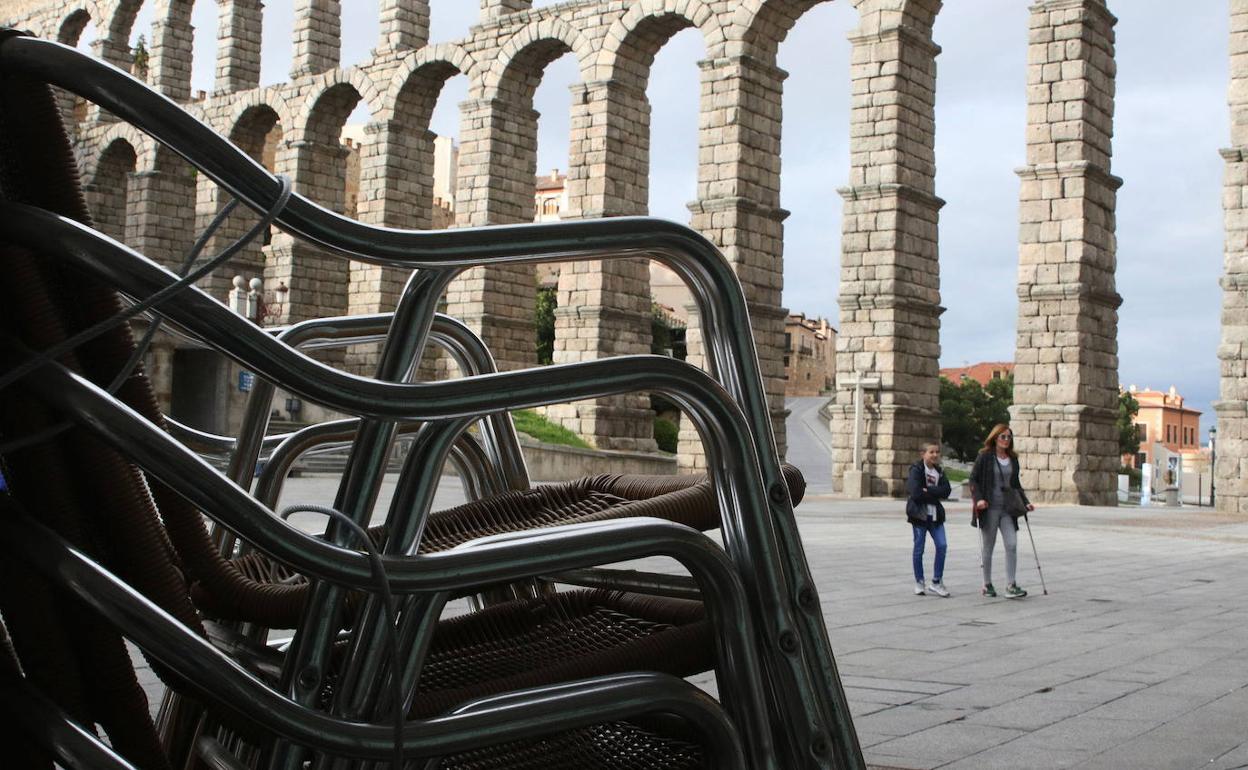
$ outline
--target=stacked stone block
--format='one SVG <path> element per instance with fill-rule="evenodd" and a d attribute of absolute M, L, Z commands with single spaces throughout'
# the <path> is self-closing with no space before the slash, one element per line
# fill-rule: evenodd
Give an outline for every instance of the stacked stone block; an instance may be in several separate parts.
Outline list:
<path fill-rule="evenodd" d="M 461 122 L 457 201 L 457 222 L 459 226 L 524 223 L 533 221 L 533 170 L 536 164 L 537 113 L 531 108 L 531 92 L 527 104 L 519 105 L 499 99 L 473 98 L 461 104 Z M 536 365 L 536 351 L 533 318 L 536 290 L 534 267 L 527 265 L 497 267 L 479 267 L 466 270 L 447 290 L 447 312 L 459 318 L 480 334 L 493 352 L 498 368 L 505 371 Z"/>
<path fill-rule="evenodd" d="M 853 35 L 850 145 L 851 165 L 849 185 L 839 190 L 844 200 L 841 264 L 840 327 L 837 339 L 837 399 L 830 409 L 833 415 L 833 474 L 839 485 L 848 470 L 861 470 L 869 494 L 903 495 L 906 470 L 924 443 L 940 436 L 938 372 L 940 299 L 937 225 L 943 201 L 934 195 L 934 110 L 936 57 L 941 50 L 931 40 L 931 24 L 940 3 L 913 4 L 909 16 L 860 5 L 861 25 Z M 854 389 L 846 387 L 860 376 L 879 378 L 880 386 L 866 405 L 860 469 L 853 469 Z"/>
<path fill-rule="evenodd" d="M 163 94 L 176 101 L 188 101 L 191 95 L 190 81 L 192 58 L 189 54 L 192 49 L 193 35 L 190 21 L 191 3 L 168 3 L 168 13 L 165 17 L 154 20 L 151 32 L 149 83 Z"/>
<path fill-rule="evenodd" d="M 1110 173 L 1115 66 L 1113 25 L 1117 22 L 1100 0 L 1046 0 L 1031 7 L 1028 83 L 1027 166 L 1018 172 L 1021 178 L 1019 303 L 1014 396 L 1011 418 L 1016 447 L 1024 456 L 1022 482 L 1033 500 L 1100 505 L 1116 504 L 1116 473 L 1120 463 L 1115 423 L 1118 397 L 1117 310 L 1122 301 L 1116 290 L 1115 192 L 1122 182 Z"/>
<path fill-rule="evenodd" d="M 218 34 L 218 54 L 215 71 L 213 95 L 223 95 L 257 88 L 260 82 L 260 61 L 263 5 L 260 0 L 227 0 L 219 5 Z"/>
<path fill-rule="evenodd" d="M 294 37 L 294 54 L 291 73 L 292 79 L 321 73 L 336 68 L 340 61 L 341 41 L 341 6 L 338 0 L 295 0 L 294 7 L 295 22 Z"/>
<path fill-rule="evenodd" d="M 1222 150 L 1225 166 L 1223 203 L 1225 230 L 1225 259 L 1221 286 L 1223 290 L 1221 343 L 1218 350 L 1220 362 L 1220 399 L 1213 405 L 1217 418 L 1216 505 L 1221 512 L 1248 514 L 1248 0 L 1231 0 L 1230 84 L 1229 95 L 1232 147 Z"/>
<path fill-rule="evenodd" d="M 375 54 L 380 57 L 401 53 L 417 49 L 427 44 L 429 40 L 430 10 L 428 0 L 380 0 L 379 5 L 381 40 Z"/>
<path fill-rule="evenodd" d="M 774 66 L 774 53 L 766 53 L 766 60 L 750 55 L 727 56 L 701 61 L 701 102 L 698 200 L 690 204 L 692 226 L 722 249 L 740 279 L 750 311 L 752 330 L 759 356 L 775 439 L 782 456 L 785 449 L 783 371 L 783 323 L 788 311 L 781 307 L 783 280 L 783 222 L 789 213 L 780 208 L 781 92 L 787 73 Z M 705 468 L 705 460 L 693 426 L 682 422 L 681 470 L 698 471 Z M 692 362 L 706 366 L 700 318 L 685 331 Z"/>
<path fill-rule="evenodd" d="M 573 88 L 572 136 L 568 178 L 569 210 L 563 213 L 565 219 L 646 214 L 648 191 L 650 107 L 643 87 L 604 80 Z M 651 352 L 649 269 L 645 259 L 617 259 L 613 260 L 565 263 L 560 267 L 555 322 L 554 364 Z M 655 451 L 652 416 L 645 393 L 626 395 L 548 407 L 547 416 L 583 436 L 599 449 Z"/>

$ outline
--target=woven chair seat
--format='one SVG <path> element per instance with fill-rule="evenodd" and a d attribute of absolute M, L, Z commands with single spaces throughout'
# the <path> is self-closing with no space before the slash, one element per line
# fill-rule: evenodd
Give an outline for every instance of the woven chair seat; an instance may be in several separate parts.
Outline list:
<path fill-rule="evenodd" d="M 699 745 L 673 737 L 667 737 L 634 724 L 616 722 L 570 731 L 539 740 L 516 742 L 450 756 L 441 761 L 440 770 L 586 770 L 593 767 L 602 770 L 693 770 L 705 767 Z"/>
<path fill-rule="evenodd" d="M 667 519 L 703 531 L 714 529 L 720 525 L 718 508 L 713 489 L 704 475 L 665 476 L 603 474 L 560 483 L 543 485 L 530 490 L 513 491 L 430 514 L 418 549 L 418 553 L 433 553 L 450 549 L 474 539 L 511 532 L 563 525 L 645 516 Z M 251 553 L 229 562 L 250 580 L 262 583 L 301 583 L 302 577 L 262 554 Z M 800 469 L 786 464 L 782 471 L 795 506 L 804 496 L 805 482 Z M 386 535 L 385 526 L 377 526 L 368 530 L 376 546 L 383 546 Z M 197 600 L 202 606 L 221 611 L 212 597 L 196 593 Z"/>

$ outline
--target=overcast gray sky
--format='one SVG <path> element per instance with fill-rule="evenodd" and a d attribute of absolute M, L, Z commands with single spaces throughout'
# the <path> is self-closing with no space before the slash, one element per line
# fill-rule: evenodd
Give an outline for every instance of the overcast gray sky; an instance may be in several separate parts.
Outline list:
<path fill-rule="evenodd" d="M 1163 390 L 1174 384 L 1210 425 L 1210 403 L 1218 397 L 1219 279 L 1222 270 L 1221 161 L 1217 151 L 1229 144 L 1227 90 L 1229 13 L 1227 0 L 1188 0 L 1178 12 L 1174 0 L 1110 0 L 1117 17 L 1118 80 L 1113 172 L 1126 180 L 1118 196 L 1118 289 L 1124 298 L 1119 327 L 1121 382 Z M 1016 318 L 1018 167 L 1023 164 L 1028 0 L 946 0 L 933 33 L 943 52 L 938 59 L 936 192 L 948 202 L 941 214 L 942 330 L 942 366 L 1012 358 Z M 848 179 L 848 33 L 855 25 L 855 13 L 847 1 L 818 5 L 803 17 L 780 48 L 780 65 L 791 74 L 785 85 L 782 205 L 793 213 L 786 223 L 784 303 L 792 310 L 837 319 L 841 201 L 835 190 Z M 685 30 L 660 51 L 649 92 L 653 110 L 651 214 L 688 222 L 686 205 L 695 195 L 698 86 L 696 62 L 704 50 L 697 32 Z M 569 87 L 578 75 L 570 54 L 550 65 L 535 101 L 540 114 L 538 172 L 567 167 Z M 292 0 L 266 0 L 262 80 L 267 84 L 285 80 L 291 57 Z M 376 0 L 353 0 L 343 22 L 343 64 L 364 60 L 377 39 Z M 201 0 L 195 4 L 194 88 L 210 89 L 212 46 L 216 31 L 215 4 Z M 432 40 L 437 42 L 461 37 L 478 16 L 475 0 L 432 0 Z M 446 135 L 458 135 L 457 103 L 466 96 L 466 81 L 461 76 L 447 84 L 432 129 Z M 153 1 L 147 0 L 133 35 L 149 30 Z"/>

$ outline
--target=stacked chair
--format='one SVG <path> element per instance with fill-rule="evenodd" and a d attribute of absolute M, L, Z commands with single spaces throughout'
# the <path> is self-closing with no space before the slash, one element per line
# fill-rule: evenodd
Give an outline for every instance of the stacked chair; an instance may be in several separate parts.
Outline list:
<path fill-rule="evenodd" d="M 675 223 L 636 218 L 424 233 L 373 228 L 318 208 L 172 103 L 123 73 L 62 46 L 3 30 L 0 41 L 0 461 L 6 488 L 0 492 L 0 697 L 7 767 L 272 768 L 855 768 L 864 766 L 793 515 L 801 475 L 778 463 L 742 291 L 724 257 L 699 235 Z M 262 330 L 145 257 L 92 230 L 50 85 L 73 91 L 156 137 L 261 217 L 342 257 L 414 271 L 393 314 L 310 321 L 280 330 Z M 636 356 L 501 374 L 468 328 L 434 312 L 438 297 L 457 271 L 495 262 L 607 259 L 640 255 L 664 261 L 689 283 L 702 315 L 710 372 L 662 357 Z M 636 391 L 660 392 L 678 404 L 700 430 L 710 469 L 706 477 L 602 476 L 531 488 L 507 410 Z M 195 432 L 161 416 L 123 313 L 144 309 L 258 374 L 240 436 L 228 438 Z M 307 535 L 274 514 L 282 481 L 295 458 L 330 442 L 350 449 L 324 535 Z M 355 417 L 267 437 L 269 400 L 275 387 Z M 320 362 L 305 349 L 366 341 L 383 345 L 375 377 L 354 376 Z M 450 383 L 411 383 L 419 357 L 430 343 L 445 348 L 466 375 Z M 410 441 L 384 524 L 365 531 L 398 436 Z M 124 639 L 141 651 L 169 690 L 154 723 Z M 457 466 L 470 502 L 431 513 L 433 494 L 447 461 Z M 649 556 L 671 556 L 689 572 L 688 579 L 603 567 Z M 715 672 L 718 700 L 683 679 L 708 669 Z M 445 620 L 447 601 L 471 596 L 473 611 Z M 194 450 L 229 454 L 223 475 Z M 719 528 L 723 547 L 702 533 Z"/>

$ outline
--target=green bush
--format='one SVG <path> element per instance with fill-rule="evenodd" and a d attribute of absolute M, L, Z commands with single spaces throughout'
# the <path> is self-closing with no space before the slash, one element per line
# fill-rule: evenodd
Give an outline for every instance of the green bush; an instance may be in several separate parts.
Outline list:
<path fill-rule="evenodd" d="M 677 450 L 679 429 L 677 424 L 673 421 L 662 418 L 657 418 L 654 420 L 653 431 L 654 437 L 658 447 L 661 451 L 674 454 Z"/>
<path fill-rule="evenodd" d="M 1126 466 L 1121 466 L 1118 472 L 1119 475 L 1127 475 L 1129 478 L 1129 489 L 1140 489 L 1142 477 L 1142 473 L 1139 469 Z"/>
<path fill-rule="evenodd" d="M 950 468 L 945 468 L 944 471 L 951 484 L 958 484 L 969 479 L 969 472 L 965 470 Z"/>
<path fill-rule="evenodd" d="M 555 424 L 536 412 L 529 410 L 519 410 L 511 413 L 512 419 L 518 432 L 526 434 L 539 441 L 545 443 L 569 446 L 581 448 L 591 448 L 586 442 L 574 433 L 560 425 Z"/>

